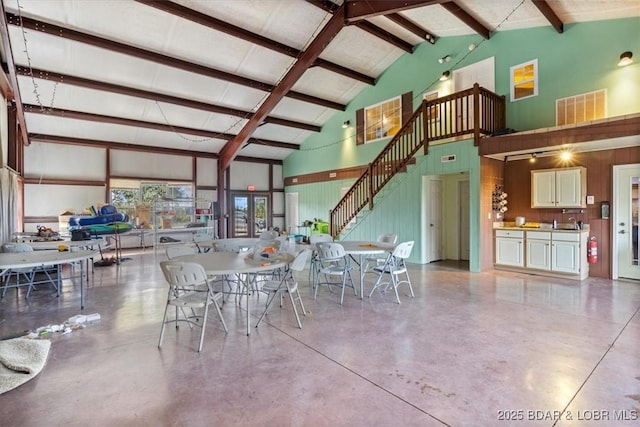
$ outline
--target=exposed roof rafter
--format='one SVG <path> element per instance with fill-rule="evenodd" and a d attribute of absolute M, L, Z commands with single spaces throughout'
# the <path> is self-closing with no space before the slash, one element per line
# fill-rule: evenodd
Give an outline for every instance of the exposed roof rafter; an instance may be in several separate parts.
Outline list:
<path fill-rule="evenodd" d="M 359 0 L 345 0 L 345 21 L 349 23 L 354 23 L 362 21 L 367 18 L 393 13 L 409 9 L 428 5 L 438 3 L 438 0 L 389 0 L 381 1 Z"/>
<path fill-rule="evenodd" d="M 25 104 L 24 109 L 25 113 L 41 114 L 66 118 L 104 123 L 108 123 L 157 130 L 222 140 L 231 140 L 237 136 L 230 134 L 199 129 L 176 126 L 165 124 L 97 114 L 77 111 L 53 108 L 43 108 L 37 105 Z M 299 150 L 299 145 L 290 143 L 253 138 L 249 138 L 247 142 L 271 147 L 295 150 Z"/>
<path fill-rule="evenodd" d="M 264 101 L 257 110 L 255 114 L 245 125 L 235 138 L 227 143 L 220 153 L 220 169 L 225 170 L 228 168 L 240 149 L 258 127 L 260 123 L 275 107 L 317 58 L 344 26 L 344 7 L 340 7 L 318 34 L 311 42 L 306 50 L 288 71 L 277 86 Z"/>
<path fill-rule="evenodd" d="M 236 84 L 249 87 L 266 92 L 270 92 L 274 89 L 273 85 L 200 65 L 129 45 L 99 37 L 93 35 L 24 17 L 20 17 L 6 12 L 7 23 L 18 26 L 22 25 L 25 28 L 54 36 L 61 37 L 131 56 L 202 75 Z M 291 91 L 286 95 L 291 98 L 342 111 L 346 110 L 346 106 L 335 102 L 296 92 Z"/>
<path fill-rule="evenodd" d="M 560 19 L 552 9 L 546 0 L 532 0 L 532 2 L 540 11 L 546 18 L 555 29 L 559 33 L 563 33 L 563 23 Z"/>
<path fill-rule="evenodd" d="M 437 37 L 433 34 L 402 15 L 398 13 L 393 13 L 384 16 L 393 22 L 432 44 L 435 44 Z"/>
<path fill-rule="evenodd" d="M 122 86 L 110 83 L 57 73 L 51 71 L 35 69 L 30 70 L 25 67 L 17 67 L 17 75 L 32 76 L 37 79 L 42 79 L 86 88 L 115 93 L 156 101 L 168 103 L 205 111 L 245 118 L 249 118 L 254 115 L 252 112 L 216 105 L 179 97 Z M 316 132 L 321 132 L 320 126 L 272 117 L 266 117 L 263 122 L 274 124 Z"/>
<path fill-rule="evenodd" d="M 485 26 L 472 16 L 454 1 L 446 1 L 439 4 L 484 38 L 489 40 L 490 36 L 490 30 L 485 27 Z"/>
<path fill-rule="evenodd" d="M 290 57 L 296 58 L 300 55 L 301 51 L 268 38 L 251 32 L 243 28 L 238 27 L 210 16 L 166 0 L 136 0 L 136 1 L 190 21 L 200 24 L 207 27 L 277 52 Z M 371 85 L 375 84 L 374 78 L 334 63 L 321 59 L 317 59 L 314 65 L 318 66 L 342 75 L 365 83 Z"/>

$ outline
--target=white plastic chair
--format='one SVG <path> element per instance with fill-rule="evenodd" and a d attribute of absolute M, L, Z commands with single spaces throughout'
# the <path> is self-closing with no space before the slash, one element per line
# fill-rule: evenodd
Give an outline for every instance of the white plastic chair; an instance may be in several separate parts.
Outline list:
<path fill-rule="evenodd" d="M 263 232 L 259 235 L 259 239 L 264 240 L 273 240 L 277 239 L 278 236 L 279 238 L 279 233 L 273 230 L 268 230 Z"/>
<path fill-rule="evenodd" d="M 374 272 L 374 267 L 379 266 L 383 264 L 387 258 L 386 256 L 370 256 L 365 258 L 363 264 L 362 268 L 362 272 L 363 278 L 365 274 Z M 378 236 L 375 242 L 382 243 L 395 244 L 397 241 L 397 234 L 391 233 L 385 233 Z"/>
<path fill-rule="evenodd" d="M 319 268 L 318 275 L 323 274 L 326 281 L 322 282 L 319 280 L 315 283 L 314 300 L 316 298 L 319 287 L 324 284 L 331 290 L 331 286 L 336 286 L 341 287 L 341 295 L 340 304 L 343 304 L 345 287 L 349 286 L 353 288 L 354 293 L 357 297 L 357 292 L 351 276 L 352 267 L 350 264 L 343 246 L 341 244 L 332 242 L 320 242 L 316 244 L 319 257 Z M 333 276 L 338 276 L 341 281 L 335 281 L 331 280 Z"/>
<path fill-rule="evenodd" d="M 317 248 L 317 243 L 322 242 L 333 242 L 333 237 L 329 234 L 314 234 L 310 236 L 309 241 L 312 250 L 310 263 L 309 274 L 309 282 L 314 289 L 318 276 L 319 262 L 319 258 Z"/>
<path fill-rule="evenodd" d="M 298 254 L 288 267 L 282 279 L 280 280 L 272 280 L 264 283 L 261 290 L 270 293 L 265 308 L 257 323 L 256 328 L 260 323 L 268 312 L 273 301 L 279 296 L 280 298 L 280 307 L 282 307 L 282 302 L 285 292 L 289 296 L 299 328 L 303 329 L 295 302 L 297 300 L 303 313 L 306 317 L 306 312 L 298 287 L 298 282 L 293 273 L 304 270 L 308 257 L 311 251 L 307 249 Z"/>
<path fill-rule="evenodd" d="M 179 321 L 201 328 L 198 351 L 202 350 L 209 305 L 214 305 L 225 332 L 229 331 L 220 309 L 219 302 L 222 298 L 222 294 L 213 291 L 204 269 L 200 264 L 168 260 L 160 262 L 161 269 L 169 285 L 167 300 L 158 345 L 159 349 L 162 344 L 165 328 L 168 323 L 175 322 L 178 330 Z M 175 319 L 167 319 L 170 305 L 175 307 Z M 196 315 L 194 309 L 205 309 L 202 315 Z M 187 315 L 183 309 L 191 308 L 191 315 Z"/>
<path fill-rule="evenodd" d="M 27 291 L 25 298 L 29 297 L 32 290 L 35 290 L 35 284 L 40 283 L 50 283 L 54 288 L 56 292 L 56 295 L 59 295 L 59 290 L 58 279 L 53 279 L 49 273 L 48 268 L 36 267 L 31 267 L 27 268 L 21 268 L 11 269 L 8 274 L 5 275 L 5 282 L 3 287 L 2 298 L 4 298 L 8 289 L 12 287 L 18 288 L 23 286 L 27 286 Z M 7 253 L 22 253 L 33 252 L 33 248 L 29 245 L 25 243 L 4 243 L 2 246 L 1 251 Z M 36 282 L 35 279 L 37 273 L 43 273 L 47 276 L 47 280 Z M 12 277 L 15 278 L 15 282 L 12 286 L 11 281 Z M 20 277 L 25 278 L 25 282 L 21 282 Z"/>
<path fill-rule="evenodd" d="M 165 250 L 166 255 L 169 260 L 173 259 L 180 256 L 193 255 L 198 253 L 198 249 L 194 246 L 180 245 L 174 245 L 170 246 L 167 246 Z"/>
<path fill-rule="evenodd" d="M 379 274 L 378 278 L 373 287 L 369 295 L 370 298 L 377 288 L 382 288 L 381 291 L 385 292 L 389 286 L 393 287 L 397 303 L 400 304 L 398 291 L 398 287 L 403 284 L 407 285 L 409 289 L 411 297 L 415 297 L 412 287 L 409 275 L 404 261 L 410 256 L 415 241 L 408 241 L 399 244 L 389 255 L 384 263 L 380 266 L 374 267 L 373 270 Z M 390 276 L 389 281 L 382 281 L 386 274 Z M 400 278 L 404 273 L 404 279 Z"/>

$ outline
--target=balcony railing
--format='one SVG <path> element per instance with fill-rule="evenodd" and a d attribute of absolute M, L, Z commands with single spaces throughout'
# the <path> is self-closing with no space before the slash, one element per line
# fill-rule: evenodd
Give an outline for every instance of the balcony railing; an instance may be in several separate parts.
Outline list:
<path fill-rule="evenodd" d="M 373 210 L 373 199 L 397 173 L 405 170 L 415 154 L 424 147 L 425 156 L 428 152 L 429 141 L 439 140 L 473 134 L 475 146 L 479 144 L 481 135 L 491 135 L 496 131 L 505 128 L 505 101 L 503 96 L 499 96 L 475 84 L 472 88 L 433 100 L 423 102 L 410 118 L 373 161 L 369 164 L 367 169 L 355 182 L 330 213 L 330 234 L 336 238 L 367 204 Z"/>

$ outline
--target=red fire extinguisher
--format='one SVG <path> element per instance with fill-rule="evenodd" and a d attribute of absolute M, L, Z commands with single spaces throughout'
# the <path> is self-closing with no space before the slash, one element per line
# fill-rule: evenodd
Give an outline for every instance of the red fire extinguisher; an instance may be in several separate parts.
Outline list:
<path fill-rule="evenodd" d="M 592 264 L 597 262 L 597 255 L 598 247 L 597 240 L 595 236 L 591 236 L 589 239 L 587 246 L 587 257 L 588 263 Z"/>

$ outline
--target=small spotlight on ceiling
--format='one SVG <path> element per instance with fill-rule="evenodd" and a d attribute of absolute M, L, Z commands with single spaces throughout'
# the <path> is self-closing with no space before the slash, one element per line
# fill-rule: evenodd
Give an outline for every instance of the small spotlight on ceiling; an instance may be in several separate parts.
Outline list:
<path fill-rule="evenodd" d="M 443 57 L 437 60 L 439 61 L 437 62 L 442 63 L 449 62 L 451 60 L 451 56 L 449 55 L 447 55 Z"/>
<path fill-rule="evenodd" d="M 350 124 L 350 121 L 348 120 L 344 122 L 343 121 L 342 128 L 344 129 L 348 128 Z"/>
<path fill-rule="evenodd" d="M 444 71 L 439 79 L 440 81 L 444 81 L 448 80 L 450 75 L 450 71 Z"/>
<path fill-rule="evenodd" d="M 571 152 L 567 150 L 563 150 L 560 155 L 561 159 L 561 160 L 566 161 L 570 160 L 572 156 L 572 154 Z"/>
<path fill-rule="evenodd" d="M 536 154 L 534 153 L 532 153 L 530 158 L 529 161 L 531 163 L 535 163 L 536 161 Z"/>
<path fill-rule="evenodd" d="M 632 57 L 632 52 L 628 51 L 621 53 L 618 65 L 619 66 L 624 66 L 629 65 L 633 62 Z"/>
<path fill-rule="evenodd" d="M 468 47 L 469 52 L 470 51 L 472 51 L 478 46 L 475 43 L 471 43 Z"/>

